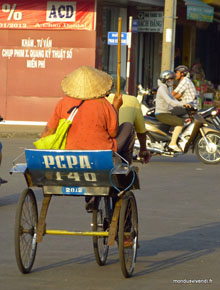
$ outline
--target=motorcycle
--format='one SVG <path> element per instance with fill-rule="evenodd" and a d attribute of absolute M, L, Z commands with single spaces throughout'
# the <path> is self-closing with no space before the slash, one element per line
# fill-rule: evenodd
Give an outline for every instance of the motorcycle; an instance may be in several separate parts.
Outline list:
<path fill-rule="evenodd" d="M 146 91 L 140 84 L 136 87 L 138 88 L 138 93 L 137 98 L 141 106 L 141 109 L 144 116 L 150 116 L 154 117 L 155 111 L 155 105 L 156 89 L 151 90 L 147 88 Z M 200 109 L 198 112 L 208 123 L 213 124 L 216 128 L 220 130 L 220 111 L 215 107 L 211 107 L 207 109 Z"/>
<path fill-rule="evenodd" d="M 156 89 L 148 89 L 150 88 L 144 89 L 140 83 L 137 87 L 138 91 L 137 98 L 141 106 L 141 109 L 144 116 L 148 114 L 151 115 L 150 113 L 152 109 L 153 114 L 154 112 L 155 105 Z"/>
<path fill-rule="evenodd" d="M 147 140 L 147 148 L 152 155 L 153 156 L 157 155 L 164 156 L 174 157 L 180 155 L 185 154 L 191 149 L 193 150 L 199 159 L 201 161 L 207 164 L 215 164 L 220 163 L 220 131 L 212 124 L 207 122 L 204 117 L 200 114 L 193 108 L 187 109 L 188 119 L 186 119 L 184 127 L 181 134 L 179 136 L 177 141 L 177 145 L 181 148 L 182 152 L 176 152 L 169 148 L 168 145 L 170 143 L 172 134 L 172 127 L 164 124 L 158 121 L 155 117 L 149 116 L 145 116 L 145 121 Z M 138 159 L 138 155 L 140 147 L 138 140 L 136 140 L 134 147 L 134 159 Z"/>
<path fill-rule="evenodd" d="M 220 111 L 215 107 L 211 107 L 207 109 L 203 109 L 198 112 L 208 123 L 213 124 L 216 128 L 220 130 Z"/>

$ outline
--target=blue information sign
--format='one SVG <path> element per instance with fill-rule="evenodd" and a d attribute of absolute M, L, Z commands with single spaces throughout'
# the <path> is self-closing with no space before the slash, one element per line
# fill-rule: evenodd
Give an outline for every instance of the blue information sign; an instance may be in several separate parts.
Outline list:
<path fill-rule="evenodd" d="M 138 19 L 133 19 L 132 24 L 132 31 L 133 33 L 137 33 L 138 31 Z"/>
<path fill-rule="evenodd" d="M 108 45 L 118 45 L 118 32 L 108 32 Z M 123 32 L 122 34 L 121 32 L 121 45 L 126 45 L 128 44 L 127 37 L 127 33 Z"/>

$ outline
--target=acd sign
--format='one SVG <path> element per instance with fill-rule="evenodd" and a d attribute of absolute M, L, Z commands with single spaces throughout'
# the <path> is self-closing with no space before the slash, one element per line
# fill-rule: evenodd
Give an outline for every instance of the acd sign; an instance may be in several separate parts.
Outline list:
<path fill-rule="evenodd" d="M 76 2 L 62 2 L 48 1 L 47 3 L 47 7 L 46 20 L 50 22 L 75 22 L 76 6 Z"/>

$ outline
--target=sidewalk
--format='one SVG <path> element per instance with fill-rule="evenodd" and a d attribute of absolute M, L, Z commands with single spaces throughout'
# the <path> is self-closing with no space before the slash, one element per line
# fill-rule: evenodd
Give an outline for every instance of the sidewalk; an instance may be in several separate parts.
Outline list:
<path fill-rule="evenodd" d="M 0 139 L 3 138 L 39 138 L 45 127 L 46 126 L 36 125 L 12 125 L 0 124 Z"/>

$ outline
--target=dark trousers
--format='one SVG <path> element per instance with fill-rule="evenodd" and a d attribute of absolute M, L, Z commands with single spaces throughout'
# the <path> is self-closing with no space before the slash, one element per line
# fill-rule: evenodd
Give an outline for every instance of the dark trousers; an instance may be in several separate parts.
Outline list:
<path fill-rule="evenodd" d="M 118 153 L 126 160 L 131 164 L 132 162 L 133 149 L 135 140 L 135 133 L 133 125 L 131 123 L 125 122 L 119 126 L 119 130 L 117 136 L 116 135 L 117 147 L 117 153 Z M 91 200 L 92 196 L 87 196 L 86 195 L 85 200 L 87 203 Z M 113 203 L 115 203 L 115 199 L 113 199 Z"/>
<path fill-rule="evenodd" d="M 117 145 L 117 153 L 118 153 L 131 164 L 132 160 L 133 150 L 135 139 L 135 133 L 134 128 L 132 124 L 128 122 L 127 122 L 120 124 L 118 133 L 116 137 Z"/>

